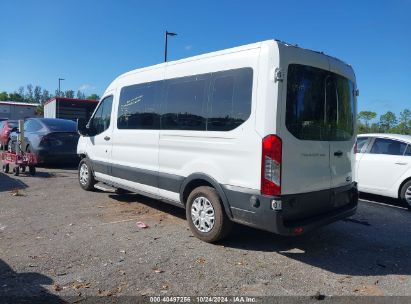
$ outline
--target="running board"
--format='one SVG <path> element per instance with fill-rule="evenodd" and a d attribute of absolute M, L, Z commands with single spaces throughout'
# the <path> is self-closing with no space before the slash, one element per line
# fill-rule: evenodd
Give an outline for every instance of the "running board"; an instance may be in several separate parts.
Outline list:
<path fill-rule="evenodd" d="M 94 188 L 95 188 L 105 192 L 115 193 L 117 192 L 117 188 L 115 188 L 101 182 L 100 182 L 96 184 L 95 183 Z"/>

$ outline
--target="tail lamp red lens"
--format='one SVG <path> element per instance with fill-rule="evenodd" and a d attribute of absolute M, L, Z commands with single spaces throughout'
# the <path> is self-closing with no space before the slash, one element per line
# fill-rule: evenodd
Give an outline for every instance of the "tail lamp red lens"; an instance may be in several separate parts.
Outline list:
<path fill-rule="evenodd" d="M 274 135 L 268 135 L 263 139 L 262 144 L 262 157 L 261 180 L 261 191 L 262 195 L 277 196 L 281 194 L 281 175 L 282 153 L 282 141 L 278 136 Z"/>

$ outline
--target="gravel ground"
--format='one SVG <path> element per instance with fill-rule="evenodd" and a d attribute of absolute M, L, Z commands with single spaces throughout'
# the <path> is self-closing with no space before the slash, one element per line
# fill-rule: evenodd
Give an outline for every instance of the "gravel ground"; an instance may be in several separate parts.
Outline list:
<path fill-rule="evenodd" d="M 356 215 L 349 219 L 335 223 L 303 236 L 290 238 L 276 235 L 237 225 L 228 240 L 215 245 L 205 243 L 193 237 L 186 224 L 184 210 L 134 194 L 119 195 L 101 192 L 85 192 L 78 186 L 76 169 L 39 169 L 35 177 L 24 176 L 16 177 L 0 173 L 0 295 L 37 295 L 55 298 L 69 296 L 81 297 L 90 296 L 148 295 L 188 296 L 199 295 L 232 296 L 298 295 L 302 296 L 323 295 L 411 295 L 411 234 L 409 230 L 411 213 L 400 207 L 382 205 L 361 201 Z M 137 227 L 136 221 L 142 221 L 150 227 L 144 229 Z"/>

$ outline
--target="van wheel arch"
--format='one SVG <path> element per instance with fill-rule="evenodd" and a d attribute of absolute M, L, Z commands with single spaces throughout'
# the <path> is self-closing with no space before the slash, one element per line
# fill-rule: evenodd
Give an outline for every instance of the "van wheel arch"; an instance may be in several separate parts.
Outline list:
<path fill-rule="evenodd" d="M 200 173 L 194 173 L 185 178 L 181 186 L 180 191 L 180 200 L 186 207 L 187 200 L 191 192 L 196 188 L 203 186 L 208 186 L 214 188 L 218 193 L 224 206 L 223 206 L 226 214 L 231 220 L 233 217 L 231 213 L 230 206 L 226 196 L 222 188 L 218 182 L 210 176 Z"/>

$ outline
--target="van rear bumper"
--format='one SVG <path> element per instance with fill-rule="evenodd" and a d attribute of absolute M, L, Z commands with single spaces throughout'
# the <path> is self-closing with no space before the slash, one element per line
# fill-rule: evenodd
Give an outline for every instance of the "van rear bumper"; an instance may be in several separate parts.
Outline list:
<path fill-rule="evenodd" d="M 356 183 L 341 187 L 319 191 L 293 195 L 286 195 L 278 197 L 271 197 L 245 191 L 239 191 L 228 186 L 223 187 L 225 193 L 229 204 L 233 221 L 253 227 L 264 230 L 283 235 L 298 235 L 328 224 L 345 218 L 355 214 L 358 202 L 358 191 Z M 273 210 L 271 207 L 272 200 L 281 200 L 282 210 Z"/>

